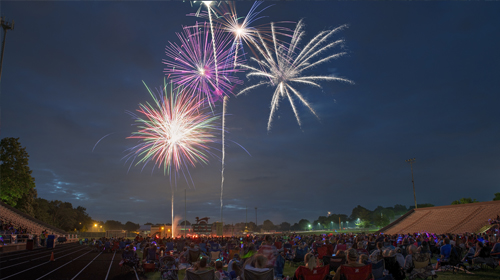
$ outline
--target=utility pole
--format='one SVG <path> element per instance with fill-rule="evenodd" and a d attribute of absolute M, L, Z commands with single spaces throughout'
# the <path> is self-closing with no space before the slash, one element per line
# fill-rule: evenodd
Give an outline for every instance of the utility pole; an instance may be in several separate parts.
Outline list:
<path fill-rule="evenodd" d="M 12 24 L 11 24 L 4 20 L 4 17 L 1 17 L 1 26 L 4 31 L 4 35 L 3 37 L 1 54 L 0 59 L 0 81 L 1 79 L 2 69 L 4 53 L 5 45 L 7 30 L 13 30 L 14 28 L 14 21 L 12 21 Z"/>
<path fill-rule="evenodd" d="M 412 163 L 414 163 L 416 159 L 414 157 L 413 159 L 409 159 L 405 161 L 409 163 L 410 163 L 412 177 L 413 191 L 414 197 L 415 209 L 417 209 L 416 194 L 415 192 L 414 179 L 412 165 Z"/>
<path fill-rule="evenodd" d="M 257 226 L 257 207 L 255 207 L 255 213 L 256 223 L 255 221 L 256 224 L 256 228 Z"/>
<path fill-rule="evenodd" d="M 246 217 L 245 226 L 245 230 L 248 230 L 247 222 L 248 218 L 248 208 L 246 205 Z"/>

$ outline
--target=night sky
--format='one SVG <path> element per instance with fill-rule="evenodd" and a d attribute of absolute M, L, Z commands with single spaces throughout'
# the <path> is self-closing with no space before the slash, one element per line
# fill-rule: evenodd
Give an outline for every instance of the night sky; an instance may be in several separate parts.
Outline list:
<path fill-rule="evenodd" d="M 268 8 L 256 24 L 305 19 L 306 42 L 322 30 L 348 24 L 349 28 L 338 33 L 333 39 L 346 39 L 343 48 L 332 49 L 330 53 L 346 51 L 347 55 L 313 69 L 305 74 L 329 75 L 334 74 L 351 80 L 356 83 L 321 82 L 322 88 L 297 86 L 318 113 L 320 121 L 304 105 L 296 103 L 303 126 L 299 128 L 287 99 L 282 101 L 270 132 L 266 130 L 273 88 L 264 87 L 241 96 L 229 98 L 226 138 L 242 145 L 251 155 L 235 144 L 228 143 L 226 154 L 224 205 L 224 220 L 229 223 L 245 221 L 245 208 L 248 207 L 248 220 L 254 221 L 257 206 L 259 225 L 267 218 L 276 224 L 286 221 L 293 223 L 303 218 L 313 220 L 327 212 L 349 214 L 354 207 L 361 205 L 371 210 L 378 206 L 413 205 L 410 165 L 404 160 L 415 157 L 414 172 L 417 202 L 445 205 L 464 196 L 489 202 L 500 189 L 500 50 L 500 2 L 362 2 L 285 1 L 264 3 Z M 39 196 L 49 200 L 60 200 L 83 206 L 93 219 L 141 222 L 170 222 L 170 182 L 163 172 L 148 165 L 143 171 L 141 166 L 130 168 L 123 158 L 137 141 L 125 138 L 134 131 L 133 120 L 126 112 L 138 110 L 138 104 L 152 100 L 142 82 L 153 88 L 162 85 L 164 77 L 162 59 L 167 58 L 164 50 L 169 41 L 178 42 L 175 32 L 204 19 L 185 16 L 198 10 L 198 5 L 191 7 L 189 2 L 1 2 L 1 12 L 9 21 L 15 19 L 15 29 L 7 33 L 1 88 L 1 137 L 18 137 L 30 156 L 29 163 Z M 187 189 L 187 220 L 209 216 L 214 223 L 220 216 L 220 159 L 212 158 L 209 164 L 190 169 L 195 186 Z M 175 202 L 176 214 L 184 214 L 185 181 L 178 181 Z M 237 2 L 238 14 L 244 16 L 253 2 Z M 236 87 L 236 92 L 259 81 L 240 75 L 245 85 Z M 98 140 L 111 133 L 94 148 Z M 221 112 L 220 102 L 214 111 Z"/>

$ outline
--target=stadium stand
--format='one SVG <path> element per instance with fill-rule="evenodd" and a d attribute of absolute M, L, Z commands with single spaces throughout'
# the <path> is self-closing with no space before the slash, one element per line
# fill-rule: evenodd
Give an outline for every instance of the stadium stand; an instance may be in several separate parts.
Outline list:
<path fill-rule="evenodd" d="M 16 227 L 26 228 L 28 234 L 40 234 L 41 232 L 46 230 L 50 233 L 58 235 L 67 235 L 67 233 L 63 230 L 45 223 L 26 214 L 21 211 L 10 206 L 0 201 L 0 219 L 12 223 Z"/>
<path fill-rule="evenodd" d="M 404 215 L 379 231 L 385 234 L 401 234 L 421 232 L 430 232 L 438 234 L 452 233 L 479 232 L 483 232 L 487 230 L 492 226 L 489 221 L 500 213 L 500 201 L 484 202 L 442 206 L 413 209 Z"/>

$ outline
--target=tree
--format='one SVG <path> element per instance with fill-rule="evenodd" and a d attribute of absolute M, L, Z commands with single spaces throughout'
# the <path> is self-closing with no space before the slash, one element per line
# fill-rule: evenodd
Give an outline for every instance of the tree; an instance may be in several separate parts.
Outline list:
<path fill-rule="evenodd" d="M 26 195 L 30 197 L 35 193 L 30 193 L 30 191 L 35 188 L 34 179 L 31 175 L 32 172 L 28 165 L 28 160 L 29 156 L 25 148 L 20 145 L 19 138 L 12 138 L 3 138 L 0 142 L 0 164 L 1 162 L 0 171 L 1 176 L 0 191 L 0 199 L 7 204 L 17 208 L 18 201 Z"/>
<path fill-rule="evenodd" d="M 377 216 L 374 218 L 374 222 L 375 226 L 379 227 L 383 227 L 389 224 L 390 222 L 389 217 L 384 215 L 379 215 L 381 216 Z"/>
<path fill-rule="evenodd" d="M 500 200 L 500 192 L 498 193 L 493 194 L 496 196 L 493 198 L 493 201 L 497 201 Z"/>
<path fill-rule="evenodd" d="M 84 225 L 90 224 L 92 220 L 90 216 L 86 213 L 86 208 L 82 207 L 83 206 L 79 206 L 72 211 L 74 211 L 76 215 L 75 219 L 75 223 L 74 228 L 75 228 L 80 231 L 86 226 Z"/>
<path fill-rule="evenodd" d="M 291 227 L 290 223 L 286 222 L 282 222 L 279 226 L 280 230 L 283 231 L 289 231 Z"/>
<path fill-rule="evenodd" d="M 37 191 L 34 186 L 33 182 L 33 187 L 26 193 L 22 195 L 22 196 L 17 202 L 16 208 L 31 216 L 35 216 L 36 203 L 37 195 Z"/>
<path fill-rule="evenodd" d="M 247 224 L 247 228 L 249 232 L 254 232 L 258 230 L 258 229 L 257 225 L 253 222 L 248 222 Z"/>
<path fill-rule="evenodd" d="M 263 229 L 266 230 L 275 230 L 275 225 L 271 222 L 273 221 L 267 220 L 266 219 L 263 223 Z"/>
<path fill-rule="evenodd" d="M 434 207 L 435 205 L 429 203 L 425 203 L 423 204 L 417 204 L 417 207 L 420 208 Z M 413 205 L 411 206 L 410 206 L 408 210 L 414 209 L 416 207 Z"/>
<path fill-rule="evenodd" d="M 299 224 L 298 223 L 294 223 L 290 228 L 291 231 L 300 231 L 301 229 Z"/>
<path fill-rule="evenodd" d="M 187 225 L 186 226 L 191 225 L 192 224 L 188 221 L 187 220 L 183 221 L 185 220 L 181 221 L 180 221 L 178 225 L 181 226 Z"/>
<path fill-rule="evenodd" d="M 400 216 L 398 215 L 402 215 L 408 212 L 408 208 L 405 206 L 400 204 L 396 204 L 393 208 L 394 214 Z"/>
<path fill-rule="evenodd" d="M 107 220 L 104 225 L 105 229 L 108 230 L 121 230 L 125 227 L 124 226 L 121 222 L 113 220 Z"/>
<path fill-rule="evenodd" d="M 299 230 L 309 230 L 309 226 L 312 224 L 306 219 L 302 219 L 298 222 L 299 228 Z"/>
<path fill-rule="evenodd" d="M 460 200 L 456 200 L 451 203 L 451 205 L 466 204 L 470 203 L 474 203 L 479 202 L 475 199 L 467 198 L 461 198 Z"/>
<path fill-rule="evenodd" d="M 359 205 L 353 209 L 350 218 L 351 220 L 355 220 L 359 218 L 360 220 L 364 220 L 368 221 L 371 220 L 371 211 Z"/>

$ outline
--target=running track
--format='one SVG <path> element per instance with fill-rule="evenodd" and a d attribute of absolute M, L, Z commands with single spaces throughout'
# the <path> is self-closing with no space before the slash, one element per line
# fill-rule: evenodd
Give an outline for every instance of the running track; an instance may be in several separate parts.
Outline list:
<path fill-rule="evenodd" d="M 45 280 L 82 280 L 86 279 L 97 280 L 116 280 L 120 279 L 129 280 L 146 279 L 146 277 L 128 269 L 120 267 L 121 253 L 100 253 L 93 251 L 90 247 L 76 243 L 57 245 L 55 249 L 40 248 L 30 251 L 19 251 L 0 254 L 0 280 L 8 279 L 9 280 L 27 279 L 32 280 L 44 279 Z M 54 252 L 55 261 L 50 261 L 51 252 Z"/>

